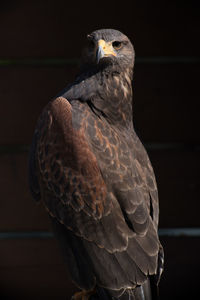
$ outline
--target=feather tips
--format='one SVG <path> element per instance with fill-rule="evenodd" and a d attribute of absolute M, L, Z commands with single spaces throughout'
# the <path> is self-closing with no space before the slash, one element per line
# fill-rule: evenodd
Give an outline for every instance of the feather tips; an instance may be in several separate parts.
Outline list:
<path fill-rule="evenodd" d="M 42 188 L 43 202 L 50 215 L 55 218 L 69 230 L 77 239 L 81 239 L 84 247 L 91 260 L 92 271 L 100 285 L 109 289 L 120 290 L 136 286 L 143 283 L 148 275 L 156 272 L 159 247 L 158 236 L 152 219 L 150 215 L 150 195 L 148 191 L 148 183 L 153 194 L 153 175 L 146 181 L 144 172 L 141 167 L 144 162 L 145 152 L 142 163 L 137 155 L 138 150 L 143 151 L 142 145 L 137 146 L 135 151 L 134 144 L 129 142 L 130 136 L 115 130 L 101 119 L 96 119 L 92 114 L 89 106 L 75 101 L 70 103 L 65 99 L 61 97 L 51 102 L 44 111 L 38 124 L 37 145 L 33 144 L 36 170 L 38 179 Z M 153 207 L 155 210 L 157 206 L 154 193 L 154 203 Z M 76 272 L 74 277 L 78 277 L 76 267 L 72 273 Z M 79 278 L 80 283 L 84 286 L 84 282 Z M 151 175 L 151 170 L 147 172 Z"/>

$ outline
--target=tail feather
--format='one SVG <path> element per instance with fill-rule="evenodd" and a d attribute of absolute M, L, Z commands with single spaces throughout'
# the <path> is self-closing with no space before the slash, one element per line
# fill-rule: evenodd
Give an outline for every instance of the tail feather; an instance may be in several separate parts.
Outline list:
<path fill-rule="evenodd" d="M 96 294 L 90 299 L 93 300 L 158 300 L 158 298 L 157 287 L 151 287 L 152 283 L 151 280 L 147 279 L 145 283 L 143 285 L 139 286 L 134 289 L 127 290 L 119 297 L 118 297 L 111 295 L 111 291 L 107 290 L 105 290 L 104 288 L 98 287 L 96 290 Z"/>

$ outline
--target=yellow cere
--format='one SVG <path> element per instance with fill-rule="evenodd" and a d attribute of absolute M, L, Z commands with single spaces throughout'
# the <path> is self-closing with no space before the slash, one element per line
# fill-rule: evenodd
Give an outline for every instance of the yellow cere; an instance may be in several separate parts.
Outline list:
<path fill-rule="evenodd" d="M 108 55 L 112 55 L 116 56 L 117 55 L 113 48 L 112 43 L 107 43 L 103 40 L 101 38 L 98 42 L 98 47 L 101 46 L 105 54 L 105 56 Z"/>

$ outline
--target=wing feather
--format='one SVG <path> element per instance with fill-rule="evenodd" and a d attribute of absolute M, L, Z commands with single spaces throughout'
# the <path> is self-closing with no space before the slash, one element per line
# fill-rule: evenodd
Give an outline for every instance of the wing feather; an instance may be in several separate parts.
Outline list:
<path fill-rule="evenodd" d="M 76 101 L 69 103 L 66 99 L 59 97 L 48 104 L 44 110 L 39 120 L 32 146 L 30 164 L 30 176 L 31 188 L 34 192 L 36 198 L 41 197 L 48 212 L 80 240 L 90 259 L 92 269 L 100 285 L 112 289 L 120 290 L 124 288 L 133 287 L 144 282 L 148 274 L 155 274 L 157 267 L 157 258 L 160 246 L 157 232 L 158 206 L 155 178 L 147 155 L 137 136 L 130 136 L 130 133 L 122 133 L 114 129 L 100 118 L 95 118 L 87 104 Z M 153 209 L 153 216 L 150 212 L 151 200 Z"/>
<path fill-rule="evenodd" d="M 41 128 L 37 146 L 37 160 L 39 168 L 39 174 L 42 182 L 43 188 L 53 194 L 58 201 L 61 200 L 64 205 L 70 205 L 74 211 L 78 212 L 81 210 L 88 214 L 96 217 L 100 217 L 104 210 L 106 194 L 106 186 L 101 176 L 95 156 L 89 148 L 85 139 L 84 133 L 84 129 L 77 130 L 73 128 L 71 106 L 67 100 L 63 98 L 58 98 L 47 106 L 42 115 L 41 118 L 43 122 L 43 128 Z M 47 148 L 49 152 L 45 152 Z"/>

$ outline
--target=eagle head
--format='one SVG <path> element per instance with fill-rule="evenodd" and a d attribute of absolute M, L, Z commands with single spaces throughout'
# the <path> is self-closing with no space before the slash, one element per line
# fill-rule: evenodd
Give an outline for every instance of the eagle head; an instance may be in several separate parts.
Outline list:
<path fill-rule="evenodd" d="M 84 63 L 91 65 L 104 66 L 112 66 L 125 69 L 126 68 L 132 69 L 134 64 L 135 52 L 132 44 L 128 37 L 119 31 L 112 29 L 102 29 L 91 32 L 93 33 L 87 35 L 87 44 L 85 48 L 83 53 L 83 57 Z"/>

